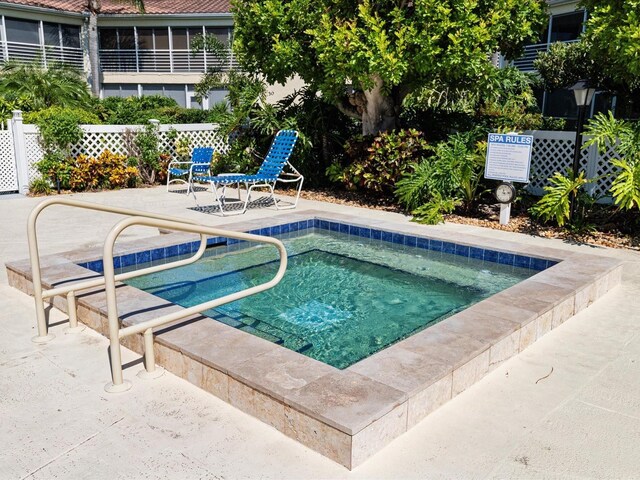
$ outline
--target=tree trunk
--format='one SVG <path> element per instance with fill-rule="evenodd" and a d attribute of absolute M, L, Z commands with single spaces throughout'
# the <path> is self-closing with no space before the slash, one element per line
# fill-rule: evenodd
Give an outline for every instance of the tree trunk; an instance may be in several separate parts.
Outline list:
<path fill-rule="evenodd" d="M 378 76 L 374 76 L 374 84 L 373 88 L 364 92 L 364 102 L 362 114 L 362 131 L 363 135 L 375 135 L 381 132 L 393 129 L 397 126 L 398 115 L 395 106 L 395 102 L 393 98 L 383 93 L 383 81 Z"/>
<path fill-rule="evenodd" d="M 98 14 L 101 8 L 101 1 L 89 0 L 89 7 L 90 12 L 89 21 L 89 27 L 88 38 L 90 71 L 89 76 L 89 82 L 91 86 L 91 91 L 94 96 L 99 96 L 100 92 L 100 76 L 99 53 L 98 28 L 97 24 Z"/>

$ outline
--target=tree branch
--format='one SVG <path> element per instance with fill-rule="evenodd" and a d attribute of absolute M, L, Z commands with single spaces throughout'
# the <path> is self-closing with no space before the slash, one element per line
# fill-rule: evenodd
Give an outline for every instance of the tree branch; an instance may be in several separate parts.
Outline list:
<path fill-rule="evenodd" d="M 340 112 L 352 118 L 362 119 L 362 115 L 355 106 L 349 103 L 347 99 L 343 98 L 336 102 L 335 101 L 335 105 Z"/>

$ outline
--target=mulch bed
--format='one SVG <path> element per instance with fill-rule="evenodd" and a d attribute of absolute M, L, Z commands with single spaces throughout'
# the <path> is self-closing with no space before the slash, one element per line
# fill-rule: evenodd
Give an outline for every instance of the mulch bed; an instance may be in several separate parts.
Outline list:
<path fill-rule="evenodd" d="M 576 233 L 560 228 L 541 224 L 532 219 L 526 212 L 526 210 L 513 212 L 509 225 L 499 225 L 499 205 L 484 204 L 479 206 L 474 212 L 467 215 L 453 214 L 445 215 L 445 222 L 470 225 L 505 231 L 521 233 L 547 238 L 561 239 L 571 243 L 588 244 L 616 248 L 640 250 L 640 236 L 622 233 L 613 229 L 609 231 L 592 231 Z M 301 194 L 302 198 L 306 199 L 380 210 L 399 213 L 404 213 L 402 209 L 390 200 L 356 192 L 326 189 L 305 189 Z"/>

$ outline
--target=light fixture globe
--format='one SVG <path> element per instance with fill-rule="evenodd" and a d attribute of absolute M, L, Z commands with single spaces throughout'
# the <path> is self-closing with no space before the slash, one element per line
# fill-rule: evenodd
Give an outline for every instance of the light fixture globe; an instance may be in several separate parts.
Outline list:
<path fill-rule="evenodd" d="M 588 80 L 580 80 L 569 89 L 573 91 L 575 97 L 577 107 L 589 106 L 591 102 L 596 90 L 595 88 L 589 86 Z"/>

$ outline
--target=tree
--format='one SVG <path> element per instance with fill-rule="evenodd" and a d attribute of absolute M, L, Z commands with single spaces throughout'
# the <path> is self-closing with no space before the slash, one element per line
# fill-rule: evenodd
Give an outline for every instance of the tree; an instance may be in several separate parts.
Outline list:
<path fill-rule="evenodd" d="M 270 83 L 283 83 L 296 73 L 313 89 L 335 104 L 345 113 L 361 120 L 364 135 L 395 128 L 404 98 L 410 93 L 426 85 L 435 88 L 460 87 L 479 88 L 495 71 L 489 60 L 492 53 L 500 50 L 508 59 L 517 56 L 526 41 L 537 37 L 546 22 L 546 3 L 542 0 L 447 0 L 366 0 L 358 2 L 351 0 L 231 0 L 235 17 L 235 48 L 247 71 L 260 71 Z"/>
<path fill-rule="evenodd" d="M 628 85 L 633 89 L 640 89 L 640 0 L 583 0 L 582 4 L 589 13 L 582 39 L 588 44 L 590 57 L 597 62 L 601 59 L 606 59 L 609 74 L 619 83 Z"/>
<path fill-rule="evenodd" d="M 99 45 L 97 19 L 101 11 L 102 4 L 102 0 L 88 0 L 87 6 L 89 11 L 89 22 L 88 41 L 90 70 L 88 79 L 91 86 L 91 91 L 95 97 L 100 95 L 100 79 L 99 50 Z M 125 3 L 132 5 L 141 13 L 145 12 L 143 0 L 125 0 Z"/>
<path fill-rule="evenodd" d="M 27 64 L 9 60 L 0 69 L 0 96 L 6 102 L 14 103 L 15 107 L 27 111 L 41 110 L 56 105 L 66 107 L 86 107 L 90 101 L 90 96 L 86 82 L 79 72 L 62 64 L 53 64 L 46 68 L 42 68 L 38 62 Z"/>

